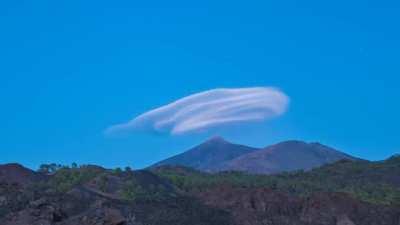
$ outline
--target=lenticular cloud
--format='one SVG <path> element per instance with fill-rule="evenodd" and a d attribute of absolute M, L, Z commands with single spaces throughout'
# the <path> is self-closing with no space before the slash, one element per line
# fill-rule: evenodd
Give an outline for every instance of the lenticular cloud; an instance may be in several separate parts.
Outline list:
<path fill-rule="evenodd" d="M 188 96 L 166 105 L 144 113 L 126 123 L 119 124 L 112 126 L 105 131 L 109 134 L 138 130 L 151 130 L 159 132 L 167 132 L 173 134 L 182 134 L 190 132 L 194 132 L 231 124 L 249 122 L 268 120 L 281 115 L 287 110 L 289 99 L 284 93 L 277 89 L 265 87 L 256 87 L 252 88 L 214 89 L 198 93 Z"/>

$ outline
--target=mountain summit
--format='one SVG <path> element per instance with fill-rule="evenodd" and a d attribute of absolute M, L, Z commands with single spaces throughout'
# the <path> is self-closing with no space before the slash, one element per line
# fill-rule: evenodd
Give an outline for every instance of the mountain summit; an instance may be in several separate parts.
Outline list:
<path fill-rule="evenodd" d="M 357 160 L 357 158 L 351 156 L 330 147 L 317 143 L 308 143 L 301 141 L 286 141 L 265 148 L 261 150 L 235 158 L 226 164 L 224 170 L 244 171 L 252 173 L 262 173 L 266 174 L 277 173 L 286 171 L 307 170 L 344 159 L 351 160 Z"/>
<path fill-rule="evenodd" d="M 151 167 L 156 167 L 165 165 L 182 166 L 190 167 L 199 170 L 211 172 L 223 170 L 225 163 L 240 156 L 250 153 L 259 149 L 242 145 L 234 144 L 227 141 L 220 136 L 216 136 L 209 139 L 203 143 L 199 145 L 194 147 L 183 153 L 169 158 L 165 160 L 158 162 Z"/>
<path fill-rule="evenodd" d="M 153 165 L 153 167 L 166 165 L 179 166 L 184 166 L 208 172 L 229 171 L 243 171 L 251 173 L 255 173 L 272 174 L 286 171 L 307 170 L 344 159 L 351 160 L 358 160 L 356 158 L 332 148 L 318 143 L 308 143 L 301 141 L 286 141 L 265 148 L 259 149 L 231 143 L 221 137 L 216 136 L 193 148 L 185 152 L 162 161 Z"/>

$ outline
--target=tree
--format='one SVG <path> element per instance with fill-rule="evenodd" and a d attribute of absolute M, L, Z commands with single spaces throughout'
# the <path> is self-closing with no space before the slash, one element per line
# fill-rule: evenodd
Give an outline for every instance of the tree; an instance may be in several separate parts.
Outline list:
<path fill-rule="evenodd" d="M 118 167 L 114 169 L 114 172 L 115 174 L 119 174 L 123 172 L 121 168 L 119 167 Z"/>
<path fill-rule="evenodd" d="M 46 174 L 49 174 L 50 172 L 50 165 L 48 164 L 41 164 L 38 170 L 38 172 Z"/>
<path fill-rule="evenodd" d="M 75 169 L 78 168 L 78 164 L 74 162 L 71 164 L 71 168 Z"/>
<path fill-rule="evenodd" d="M 52 163 L 50 164 L 41 164 L 39 168 L 38 172 L 46 174 L 53 174 L 59 170 L 59 169 L 63 168 L 63 166 L 59 164 Z"/>

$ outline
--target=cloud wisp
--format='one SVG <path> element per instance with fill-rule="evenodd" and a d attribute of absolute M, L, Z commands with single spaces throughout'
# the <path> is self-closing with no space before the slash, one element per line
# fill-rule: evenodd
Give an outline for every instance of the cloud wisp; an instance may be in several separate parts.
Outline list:
<path fill-rule="evenodd" d="M 253 88 L 214 89 L 194 94 L 180 99 L 171 103 L 144 113 L 126 123 L 119 124 L 109 127 L 106 131 L 107 134 L 113 134 L 138 130 L 149 130 L 159 132 L 167 132 L 173 135 L 205 130 L 222 126 L 239 123 L 261 121 L 272 119 L 285 113 L 289 104 L 289 97 L 284 93 L 276 88 L 266 87 L 251 87 Z"/>

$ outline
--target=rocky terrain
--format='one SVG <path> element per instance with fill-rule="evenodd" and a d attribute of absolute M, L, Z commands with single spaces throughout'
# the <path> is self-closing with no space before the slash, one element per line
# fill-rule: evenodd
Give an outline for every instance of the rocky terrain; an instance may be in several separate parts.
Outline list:
<path fill-rule="evenodd" d="M 344 193 L 316 193 L 306 198 L 302 198 L 291 196 L 265 188 L 245 188 L 226 186 L 220 186 L 196 194 L 208 205 L 227 210 L 232 214 L 236 224 L 247 225 L 264 225 L 268 224 L 287 225 L 326 225 L 331 224 L 342 225 L 365 224 L 399 224 L 399 209 L 383 206 L 374 205 L 359 201 Z"/>
<path fill-rule="evenodd" d="M 148 171 L 116 171 L 108 170 L 98 171 L 85 166 L 76 169 L 66 168 L 61 168 L 54 174 L 48 175 L 46 180 L 29 185 L 1 180 L 0 187 L 0 224 L 5 225 L 118 225 L 176 224 L 205 224 L 226 225 L 231 224 L 230 216 L 227 212 L 207 206 L 198 199 L 178 193 L 174 186 L 167 181 Z M 5 166 L 18 169 L 22 166 L 10 165 Z M 33 172 L 25 168 L 26 172 L 35 173 Z"/>
<path fill-rule="evenodd" d="M 129 168 L 112 170 L 87 165 L 66 167 L 58 166 L 48 171 L 35 172 L 17 164 L 0 165 L 0 224 L 5 225 L 170 225 L 345 225 L 400 225 L 400 156 L 394 156 L 387 160 L 378 162 L 344 160 L 305 172 L 297 172 L 272 175 L 255 175 L 238 172 L 204 173 L 187 167 L 165 166 L 144 170 L 133 171 Z"/>

